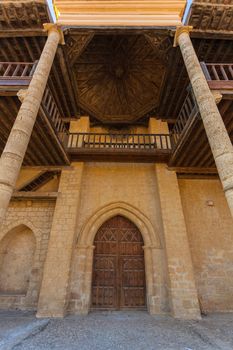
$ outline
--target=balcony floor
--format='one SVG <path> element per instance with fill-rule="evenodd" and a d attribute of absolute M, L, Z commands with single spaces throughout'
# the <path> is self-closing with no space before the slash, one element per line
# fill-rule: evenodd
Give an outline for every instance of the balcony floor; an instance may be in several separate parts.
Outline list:
<path fill-rule="evenodd" d="M 209 144 L 203 124 L 201 119 L 196 119 L 188 128 L 182 135 L 180 140 L 169 161 L 169 166 L 176 167 L 186 167 L 211 168 L 215 168 L 215 164 L 213 156 Z M 224 99 L 219 103 L 218 107 L 231 140 L 233 143 L 233 100 Z"/>
<path fill-rule="evenodd" d="M 65 156 L 64 150 L 62 151 L 63 148 L 55 134 L 51 130 L 48 126 L 46 118 L 40 110 L 38 115 L 24 160 L 23 165 L 31 165 L 35 166 L 40 165 L 64 165 L 68 164 L 68 160 Z M 17 96 L 0 96 L 1 123 L 0 134 L 0 155 L 3 150 L 13 124 L 18 112 L 20 106 L 20 102 Z"/>
<path fill-rule="evenodd" d="M 73 149 L 68 149 L 68 153 L 70 157 L 71 161 L 85 161 L 89 162 L 93 161 L 106 162 L 135 162 L 145 163 L 164 162 L 168 162 L 171 154 L 171 150 L 165 150 L 157 149 L 153 150 L 127 149 L 109 149 L 105 148 L 101 149 L 85 149 L 75 148 Z"/>

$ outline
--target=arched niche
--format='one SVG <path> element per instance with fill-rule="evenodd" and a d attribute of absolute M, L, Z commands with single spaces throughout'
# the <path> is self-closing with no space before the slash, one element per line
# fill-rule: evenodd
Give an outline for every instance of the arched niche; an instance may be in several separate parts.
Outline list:
<path fill-rule="evenodd" d="M 0 242 L 0 294 L 17 294 L 24 295 L 27 293 L 33 261 L 36 245 L 36 240 L 34 235 L 31 229 L 24 225 L 19 225 L 6 233 Z"/>

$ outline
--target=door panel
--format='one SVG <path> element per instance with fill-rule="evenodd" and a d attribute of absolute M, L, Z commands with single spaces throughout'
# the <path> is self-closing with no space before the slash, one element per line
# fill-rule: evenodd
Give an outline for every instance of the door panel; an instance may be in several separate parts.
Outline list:
<path fill-rule="evenodd" d="M 116 287 L 115 289 L 116 281 L 116 256 L 97 256 L 94 260 L 93 282 L 92 291 L 92 301 L 94 306 L 98 308 L 98 307 L 105 308 L 114 308 L 116 303 Z"/>
<path fill-rule="evenodd" d="M 95 247 L 93 269 L 92 296 L 92 308 L 108 309 L 139 308 L 145 308 L 145 275 L 143 245 L 143 240 L 140 232 L 136 226 L 127 219 L 121 216 L 117 216 L 104 223 L 98 231 L 96 235 L 94 243 Z"/>

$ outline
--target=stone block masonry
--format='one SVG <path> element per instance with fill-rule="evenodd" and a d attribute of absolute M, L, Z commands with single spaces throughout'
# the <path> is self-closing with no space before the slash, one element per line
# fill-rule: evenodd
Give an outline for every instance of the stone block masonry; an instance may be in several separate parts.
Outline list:
<path fill-rule="evenodd" d="M 62 317 L 65 315 L 67 306 L 67 296 L 69 284 L 71 258 L 74 245 L 75 232 L 80 196 L 81 183 L 84 164 L 82 163 L 76 163 L 69 169 L 62 171 L 59 188 L 59 194 L 56 205 L 53 220 L 50 237 L 47 256 L 45 264 L 43 278 L 38 307 L 37 317 Z"/>
<path fill-rule="evenodd" d="M 34 238 L 35 242 L 35 248 L 29 278 L 27 291 L 23 294 L 16 293 L 14 294 L 5 292 L 0 294 L 0 309 L 13 309 L 17 308 L 22 309 L 36 309 L 37 307 L 38 300 L 42 277 L 43 272 L 44 262 L 46 257 L 49 238 L 54 210 L 54 202 L 38 201 L 12 201 L 8 209 L 5 221 L 0 230 L 0 253 L 3 248 L 6 254 L 10 253 L 13 245 L 8 246 L 7 253 L 4 247 L 4 242 L 8 236 L 11 241 L 11 243 L 16 244 L 17 236 L 19 229 L 29 230 Z M 2 274 L 3 261 L 0 254 L 0 278 L 4 277 Z M 15 287 L 17 288 L 17 282 L 15 279 Z M 8 255 L 4 254 L 4 258 Z M 22 251 L 23 247 L 20 248 Z"/>
<path fill-rule="evenodd" d="M 166 169 L 166 165 L 162 164 L 156 164 L 155 166 L 158 190 L 160 199 L 161 213 L 163 224 L 164 237 L 167 260 L 167 265 L 169 280 L 169 297 L 172 314 L 177 318 L 194 319 L 200 319 L 200 313 L 196 287 L 195 284 L 193 269 L 185 222 L 176 173 Z"/>

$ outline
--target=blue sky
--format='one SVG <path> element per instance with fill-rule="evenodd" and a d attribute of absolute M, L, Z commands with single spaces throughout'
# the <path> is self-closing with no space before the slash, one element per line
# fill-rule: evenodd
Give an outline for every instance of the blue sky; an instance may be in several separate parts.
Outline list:
<path fill-rule="evenodd" d="M 49 4 L 50 11 L 54 21 L 56 20 L 55 14 L 53 9 L 52 0 L 47 0 L 48 6 Z"/>
<path fill-rule="evenodd" d="M 183 22 L 184 22 L 186 18 L 190 7 L 192 2 L 192 0 L 188 0 L 187 3 L 187 5 L 185 13 L 183 17 Z"/>
<path fill-rule="evenodd" d="M 50 10 L 51 13 L 54 20 L 55 21 L 56 17 L 55 19 L 55 14 L 53 9 L 52 0 L 47 0 Z M 188 0 L 187 3 L 187 5 L 185 13 L 183 19 L 184 17 L 184 21 L 185 20 L 191 4 L 192 2 L 192 0 Z"/>

